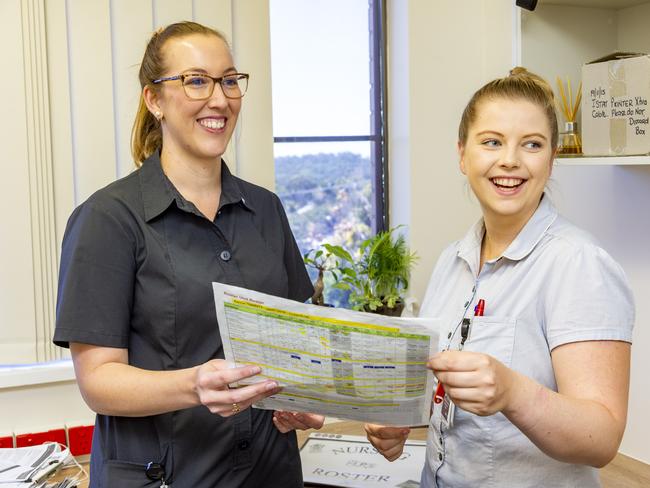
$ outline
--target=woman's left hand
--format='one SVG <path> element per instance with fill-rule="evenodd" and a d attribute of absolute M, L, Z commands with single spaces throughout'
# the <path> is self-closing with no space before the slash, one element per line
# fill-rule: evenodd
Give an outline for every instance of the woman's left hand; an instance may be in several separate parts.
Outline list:
<path fill-rule="evenodd" d="M 427 367 L 432 369 L 437 378 L 444 385 L 445 391 L 456 405 L 466 411 L 482 416 L 488 416 L 503 410 L 509 404 L 512 388 L 517 376 L 515 372 L 491 356 L 481 353 L 449 350 L 439 353 L 428 360 Z"/>
<path fill-rule="evenodd" d="M 274 411 L 273 422 L 280 432 L 285 433 L 294 430 L 320 429 L 323 425 L 325 416 L 310 413 L 281 411 Z"/>

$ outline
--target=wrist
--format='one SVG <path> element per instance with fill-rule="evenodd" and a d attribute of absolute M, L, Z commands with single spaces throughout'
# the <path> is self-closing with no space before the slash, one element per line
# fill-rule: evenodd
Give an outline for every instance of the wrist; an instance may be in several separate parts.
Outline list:
<path fill-rule="evenodd" d="M 509 390 L 506 396 L 506 401 L 504 406 L 502 412 L 507 418 L 523 432 L 525 432 L 533 428 L 538 423 L 538 416 L 537 412 L 544 412 L 548 401 L 548 390 L 540 384 L 534 381 L 528 377 L 512 370 L 510 370 L 512 374 L 512 379 L 509 386 Z"/>
<path fill-rule="evenodd" d="M 184 389 L 187 393 L 191 406 L 197 406 L 202 404 L 200 397 L 199 374 L 200 370 L 200 366 L 196 366 L 188 369 L 188 378 Z"/>

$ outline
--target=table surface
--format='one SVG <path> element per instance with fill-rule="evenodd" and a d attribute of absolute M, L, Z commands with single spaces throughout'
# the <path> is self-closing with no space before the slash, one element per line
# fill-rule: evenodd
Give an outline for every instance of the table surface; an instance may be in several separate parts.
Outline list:
<path fill-rule="evenodd" d="M 600 471 L 603 488 L 615 487 L 620 488 L 640 488 L 650 486 L 650 466 L 619 454 L 614 461 Z M 337 434 L 366 436 L 363 427 L 363 423 L 350 421 L 335 421 L 325 424 L 320 431 L 310 430 L 297 432 L 298 442 L 301 447 L 311 432 L 320 432 Z M 416 440 L 426 440 L 427 430 L 426 426 L 412 429 L 409 439 Z M 77 468 L 72 467 L 60 471 L 51 481 L 61 481 L 66 475 L 72 476 L 77 472 Z M 88 480 L 78 485 L 78 488 L 88 488 Z M 87 469 L 87 462 L 81 464 Z"/>
<path fill-rule="evenodd" d="M 297 432 L 298 443 L 301 447 L 307 439 L 310 433 L 317 432 L 351 435 L 356 435 L 365 436 L 365 432 L 363 428 L 363 423 L 351 421 L 333 421 L 324 425 L 323 428 L 317 431 L 312 429 L 310 430 Z M 67 476 L 74 476 L 78 469 L 75 467 L 69 467 L 59 471 L 54 477 L 49 480 L 50 482 L 61 481 Z M 409 439 L 416 440 L 426 440 L 426 427 L 412 429 Z M 88 488 L 88 480 L 78 485 L 78 488 Z M 81 464 L 87 469 L 88 467 L 87 462 Z"/>

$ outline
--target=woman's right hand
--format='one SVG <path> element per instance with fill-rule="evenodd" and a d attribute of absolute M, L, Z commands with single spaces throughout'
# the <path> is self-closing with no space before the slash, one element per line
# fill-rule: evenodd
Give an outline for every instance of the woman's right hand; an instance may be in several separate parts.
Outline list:
<path fill-rule="evenodd" d="M 257 366 L 250 365 L 232 368 L 230 363 L 224 360 L 217 359 L 206 362 L 196 370 L 196 390 L 201 404 L 206 406 L 212 413 L 225 417 L 232 416 L 249 407 L 254 403 L 268 396 L 278 393 L 281 389 L 275 381 L 269 380 L 237 388 L 229 388 L 228 385 L 259 374 L 262 370 Z"/>
<path fill-rule="evenodd" d="M 365 424 L 364 427 L 368 439 L 378 452 L 384 456 L 389 461 L 393 461 L 397 459 L 401 456 L 406 441 L 410 432 L 410 428 L 406 427 L 395 427 L 372 424 Z"/>

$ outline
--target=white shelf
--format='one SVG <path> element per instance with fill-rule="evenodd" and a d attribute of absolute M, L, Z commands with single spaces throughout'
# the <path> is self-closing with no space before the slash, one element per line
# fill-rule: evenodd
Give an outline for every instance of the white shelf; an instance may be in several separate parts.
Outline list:
<path fill-rule="evenodd" d="M 553 5 L 572 6 L 592 8 L 613 9 L 621 9 L 646 3 L 649 0 L 540 0 L 539 5 Z"/>
<path fill-rule="evenodd" d="M 583 156 L 567 157 L 560 157 L 556 158 L 555 163 L 557 165 L 650 165 L 650 155 L 643 155 L 641 156 L 617 156 L 587 157 Z"/>

